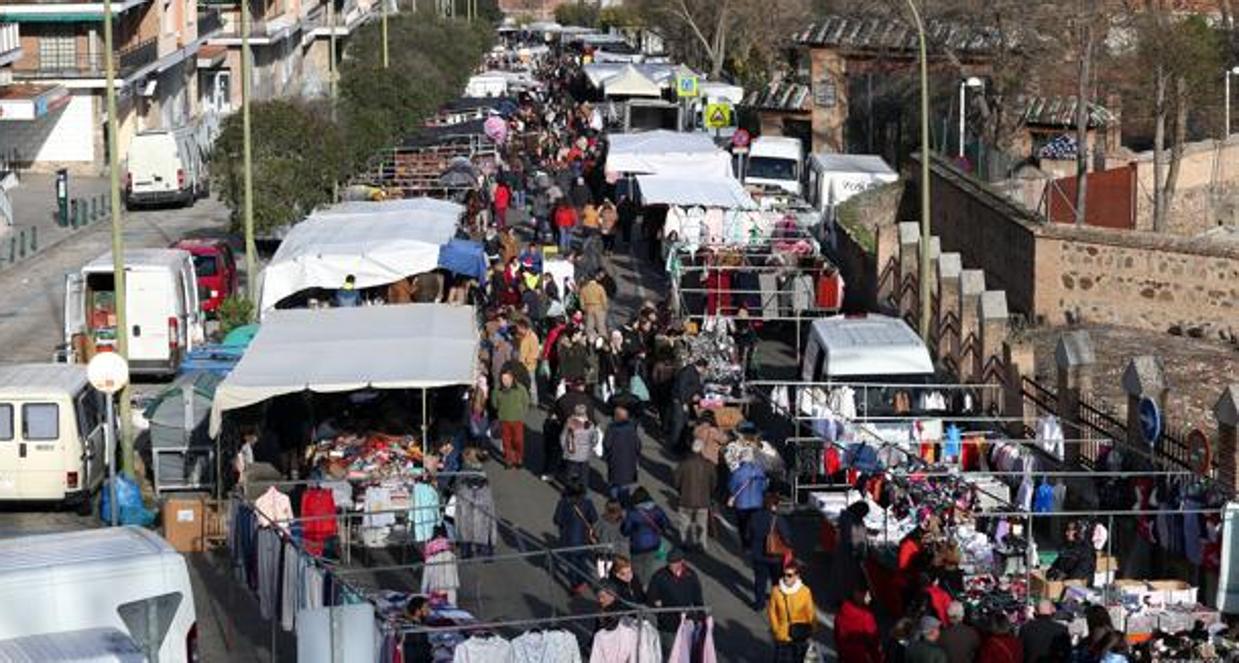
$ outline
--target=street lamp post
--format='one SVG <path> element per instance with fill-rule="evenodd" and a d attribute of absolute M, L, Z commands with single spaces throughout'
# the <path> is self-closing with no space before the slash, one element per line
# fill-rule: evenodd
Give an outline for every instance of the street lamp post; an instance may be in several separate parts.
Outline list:
<path fill-rule="evenodd" d="M 921 203 L 919 266 L 919 331 L 922 338 L 928 342 L 930 329 L 931 304 L 931 293 L 929 273 L 930 253 L 930 187 L 929 110 L 927 52 L 925 29 L 920 13 L 915 4 L 915 0 L 907 0 L 907 4 L 913 16 L 918 34 L 920 66 L 920 149 L 921 171 L 920 183 Z"/>
<path fill-rule="evenodd" d="M 978 89 L 984 86 L 982 80 L 974 76 L 960 82 L 959 91 L 959 127 L 958 156 L 962 159 L 965 155 L 966 109 L 966 92 L 967 88 Z"/>
<path fill-rule="evenodd" d="M 249 0 L 239 0 L 242 45 L 241 62 L 242 117 L 243 131 L 243 214 L 245 242 L 247 291 L 253 310 L 257 311 L 258 297 L 257 251 L 256 247 L 253 208 L 252 150 L 251 135 L 251 50 L 249 41 L 250 21 L 249 13 L 250 9 Z"/>
<path fill-rule="evenodd" d="M 1225 83 L 1224 85 L 1225 105 L 1223 140 L 1229 137 L 1231 130 L 1231 85 L 1230 80 L 1232 75 L 1239 76 L 1239 64 L 1225 71 L 1224 77 Z"/>

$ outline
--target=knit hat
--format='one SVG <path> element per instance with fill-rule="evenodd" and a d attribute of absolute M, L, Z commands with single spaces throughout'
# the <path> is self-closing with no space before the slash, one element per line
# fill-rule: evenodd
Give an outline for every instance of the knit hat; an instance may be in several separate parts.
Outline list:
<path fill-rule="evenodd" d="M 680 562 L 684 561 L 685 557 L 683 550 L 679 548 L 673 548 L 667 553 L 666 562 L 671 563 Z"/>
<path fill-rule="evenodd" d="M 927 635 L 930 633 L 939 629 L 941 625 L 940 621 L 936 617 L 930 616 L 921 617 L 920 624 L 920 632 L 922 636 Z"/>

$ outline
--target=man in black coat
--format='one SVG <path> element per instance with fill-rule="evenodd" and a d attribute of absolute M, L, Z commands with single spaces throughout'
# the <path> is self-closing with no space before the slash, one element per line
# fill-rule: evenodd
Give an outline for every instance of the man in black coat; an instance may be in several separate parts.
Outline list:
<path fill-rule="evenodd" d="M 641 442 L 636 425 L 630 418 L 630 414 L 626 407 L 617 406 L 614 413 L 614 419 L 605 432 L 603 440 L 603 458 L 607 465 L 608 473 L 609 494 L 613 499 L 626 500 L 632 486 L 638 482 L 638 473 L 641 450 Z"/>
<path fill-rule="evenodd" d="M 1047 663 L 1058 660 L 1055 656 L 1056 647 L 1061 647 L 1064 641 L 1070 648 L 1070 637 L 1066 625 L 1054 620 L 1055 606 L 1051 601 L 1044 599 L 1038 603 L 1035 618 L 1025 623 L 1019 630 L 1019 637 L 1023 650 L 1024 663 Z"/>
<path fill-rule="evenodd" d="M 695 396 L 699 395 L 702 389 L 702 373 L 708 364 L 705 359 L 698 359 L 695 363 L 687 365 L 678 371 L 673 382 L 671 404 L 667 442 L 673 451 L 681 452 L 686 448 L 683 439 L 689 416 L 689 408 Z"/>
<path fill-rule="evenodd" d="M 673 549 L 667 554 L 667 565 L 652 576 L 647 593 L 649 604 L 655 608 L 696 607 L 704 605 L 702 585 L 696 573 L 685 562 L 683 550 Z M 681 621 L 681 613 L 671 612 L 658 613 L 657 619 L 659 630 L 667 633 L 676 631 Z"/>

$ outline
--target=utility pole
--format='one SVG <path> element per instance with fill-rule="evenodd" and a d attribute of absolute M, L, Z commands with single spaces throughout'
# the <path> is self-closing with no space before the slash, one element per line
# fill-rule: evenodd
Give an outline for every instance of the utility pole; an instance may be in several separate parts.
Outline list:
<path fill-rule="evenodd" d="M 327 0 L 327 5 L 329 32 L 329 89 L 331 116 L 332 123 L 335 124 L 337 120 L 337 111 L 336 52 L 337 44 L 336 25 L 334 9 L 335 0 Z M 333 181 L 332 202 L 339 200 L 338 184 L 338 177 Z"/>
<path fill-rule="evenodd" d="M 242 41 L 241 67 L 243 136 L 244 222 L 247 288 L 249 299 L 256 313 L 258 305 L 257 251 L 254 234 L 251 124 L 250 106 L 251 102 L 251 53 L 249 39 L 250 26 L 249 9 L 249 0 L 240 0 Z"/>
<path fill-rule="evenodd" d="M 381 4 L 381 21 L 382 43 L 382 59 L 384 70 L 389 67 L 388 29 L 388 0 L 380 0 Z"/>
<path fill-rule="evenodd" d="M 927 54 L 926 37 L 923 22 L 914 0 L 907 0 L 907 4 L 911 11 L 918 31 L 920 64 L 920 148 L 921 174 L 920 181 L 921 207 L 918 281 L 919 287 L 919 331 L 923 340 L 927 342 L 930 338 L 931 304 L 931 293 L 929 271 L 930 258 L 929 251 L 931 231 L 930 214 L 930 159 L 932 158 L 929 147 L 929 103 Z"/>
<path fill-rule="evenodd" d="M 112 245 L 116 326 L 116 353 L 128 360 L 127 298 L 123 234 L 124 221 L 120 201 L 117 104 L 115 87 L 113 17 L 111 0 L 104 0 L 104 65 L 106 72 L 105 83 L 106 87 L 107 133 L 110 187 L 110 205 L 112 224 Z M 118 393 L 122 471 L 134 476 L 134 452 L 131 409 L 128 384 Z M 110 465 L 115 459 L 108 459 Z"/>

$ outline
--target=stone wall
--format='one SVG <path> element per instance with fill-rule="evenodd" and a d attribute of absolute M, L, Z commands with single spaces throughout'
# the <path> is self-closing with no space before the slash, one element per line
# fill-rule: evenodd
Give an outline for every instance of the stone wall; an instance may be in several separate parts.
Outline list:
<path fill-rule="evenodd" d="M 1101 322 L 1164 331 L 1173 326 L 1239 333 L 1239 247 L 1205 239 L 1132 231 L 1124 231 L 1046 223 L 944 161 L 935 159 L 932 165 L 932 229 L 941 241 L 942 252 L 960 252 L 964 263 L 985 271 L 987 287 L 1006 290 L 1010 308 L 1036 322 L 1058 324 L 1074 321 Z M 904 214 L 916 208 L 915 185 L 911 184 L 905 197 Z"/>
<path fill-rule="evenodd" d="M 1173 327 L 1239 332 L 1239 246 L 1227 246 L 1205 240 L 1138 232 L 1126 232 L 1097 229 L 1054 226 L 1044 228 L 1036 240 L 1037 311 L 1052 324 L 1080 320 L 1164 331 Z"/>

